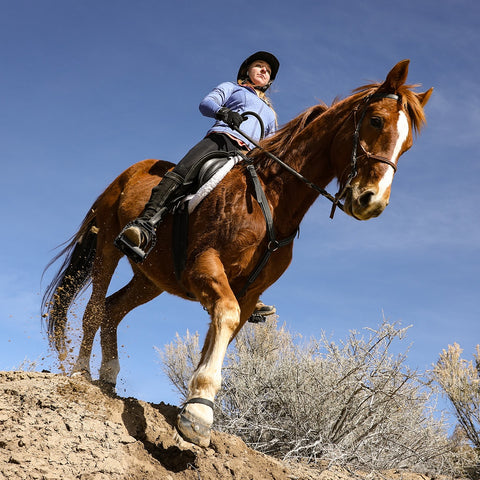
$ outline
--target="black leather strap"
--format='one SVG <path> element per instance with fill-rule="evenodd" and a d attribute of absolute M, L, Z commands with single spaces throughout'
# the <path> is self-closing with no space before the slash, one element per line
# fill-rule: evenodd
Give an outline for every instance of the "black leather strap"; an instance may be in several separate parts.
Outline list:
<path fill-rule="evenodd" d="M 188 243 L 189 221 L 189 216 L 188 209 L 185 204 L 181 204 L 178 208 L 175 209 L 173 217 L 172 240 L 172 245 L 174 264 L 175 275 L 178 282 L 182 285 L 181 278 L 182 274 L 185 268 Z"/>
<path fill-rule="evenodd" d="M 262 210 L 266 223 L 267 231 L 269 240 L 267 249 L 262 257 L 248 278 L 246 283 L 240 292 L 236 297 L 239 298 L 243 297 L 250 286 L 257 278 L 267 263 L 272 253 L 282 247 L 287 245 L 292 242 L 298 233 L 298 229 L 290 236 L 282 240 L 277 240 L 271 212 L 265 193 L 258 178 L 255 168 L 252 164 L 248 164 L 247 169 L 252 179 L 254 186 L 256 199 Z"/>
<path fill-rule="evenodd" d="M 214 402 L 213 402 L 210 400 L 203 398 L 199 397 L 195 397 L 188 400 L 184 403 L 184 407 L 189 404 L 202 404 L 207 406 L 213 409 L 214 407 Z"/>

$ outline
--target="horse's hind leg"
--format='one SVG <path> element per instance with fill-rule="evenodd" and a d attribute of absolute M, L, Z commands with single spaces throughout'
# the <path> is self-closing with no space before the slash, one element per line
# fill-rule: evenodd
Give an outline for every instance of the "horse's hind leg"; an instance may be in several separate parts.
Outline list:
<path fill-rule="evenodd" d="M 163 292 L 137 269 L 129 283 L 121 289 L 108 297 L 105 303 L 105 311 L 101 328 L 101 337 L 102 357 L 100 371 L 100 381 L 114 387 L 120 370 L 118 350 L 117 331 L 118 326 L 126 314 L 138 306 L 148 302 Z"/>
<path fill-rule="evenodd" d="M 84 375 L 91 380 L 90 367 L 90 362 L 94 339 L 97 332 L 100 327 L 105 315 L 105 299 L 111 279 L 121 256 L 114 248 L 101 248 L 99 240 L 95 261 L 92 272 L 92 293 L 84 313 L 82 321 L 82 339 L 77 359 L 72 371 L 72 375 L 79 374 Z"/>

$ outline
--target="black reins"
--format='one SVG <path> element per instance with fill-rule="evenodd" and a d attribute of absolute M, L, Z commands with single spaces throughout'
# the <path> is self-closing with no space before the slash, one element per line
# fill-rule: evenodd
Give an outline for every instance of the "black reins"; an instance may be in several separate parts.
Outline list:
<path fill-rule="evenodd" d="M 293 168 L 288 165 L 275 155 L 262 147 L 258 143 L 245 133 L 237 127 L 233 126 L 232 129 L 236 131 L 240 134 L 257 148 L 261 150 L 268 156 L 279 164 L 285 169 L 293 175 L 299 179 L 309 187 L 315 190 L 322 195 L 334 203 L 335 197 L 330 194 L 324 189 L 315 184 L 316 183 L 311 182 L 301 174 Z M 257 115 L 252 112 L 246 112 L 242 115 L 248 115 L 252 114 L 257 117 Z M 339 208 L 343 210 L 343 205 L 339 204 Z"/>
<path fill-rule="evenodd" d="M 357 168 L 358 159 L 364 157 L 387 164 L 393 168 L 396 173 L 397 168 L 395 164 L 385 157 L 367 152 L 360 142 L 360 129 L 365 116 L 368 105 L 378 99 L 389 98 L 401 102 L 401 98 L 398 94 L 378 93 L 366 95 L 353 111 L 355 126 L 350 166 L 350 172 L 344 186 L 340 188 L 339 192 L 334 196 L 321 187 L 310 181 L 293 168 L 288 165 L 272 153 L 260 146 L 258 143 L 237 127 L 231 127 L 256 147 L 260 149 L 268 156 L 301 181 L 307 186 L 311 188 L 332 202 L 332 207 L 330 217 L 333 219 L 335 211 L 337 207 L 344 211 L 344 206 L 340 201 L 344 196 L 352 181 L 358 173 Z M 259 116 L 254 112 L 244 112 L 245 116 L 252 115 L 256 117 L 262 124 Z M 364 153 L 360 155 L 357 154 L 359 144 Z M 357 120 L 357 111 L 363 106 L 360 112 Z"/>

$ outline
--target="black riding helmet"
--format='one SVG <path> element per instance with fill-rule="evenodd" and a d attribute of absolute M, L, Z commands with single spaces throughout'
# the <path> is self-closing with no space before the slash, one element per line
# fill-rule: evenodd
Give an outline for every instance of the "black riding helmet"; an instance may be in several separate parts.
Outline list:
<path fill-rule="evenodd" d="M 237 77 L 237 81 L 248 79 L 248 68 L 251 64 L 257 60 L 262 60 L 268 63 L 271 69 L 270 80 L 269 84 L 263 89 L 266 90 L 275 79 L 279 69 L 279 62 L 277 58 L 272 54 L 268 52 L 264 51 L 259 51 L 247 57 L 241 65 L 238 72 Z"/>

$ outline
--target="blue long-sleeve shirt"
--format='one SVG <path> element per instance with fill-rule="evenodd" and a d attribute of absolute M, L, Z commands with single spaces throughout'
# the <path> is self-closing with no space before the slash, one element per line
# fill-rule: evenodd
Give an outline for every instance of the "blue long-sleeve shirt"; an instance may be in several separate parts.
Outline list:
<path fill-rule="evenodd" d="M 199 106 L 199 110 L 205 116 L 214 118 L 220 108 L 226 107 L 239 113 L 250 111 L 257 113 L 262 119 L 265 130 L 265 138 L 275 132 L 276 128 L 276 121 L 275 114 L 272 108 L 265 103 L 251 88 L 230 82 L 224 82 L 213 89 L 202 101 Z M 254 116 L 248 116 L 247 120 L 242 123 L 239 128 L 256 141 L 260 140 L 261 128 L 259 122 Z M 224 122 L 217 120 L 215 124 L 208 130 L 207 135 L 213 132 L 226 133 L 244 142 L 251 148 L 255 147 L 237 132 L 233 130 Z"/>

